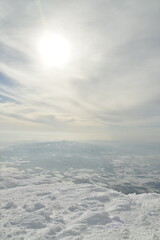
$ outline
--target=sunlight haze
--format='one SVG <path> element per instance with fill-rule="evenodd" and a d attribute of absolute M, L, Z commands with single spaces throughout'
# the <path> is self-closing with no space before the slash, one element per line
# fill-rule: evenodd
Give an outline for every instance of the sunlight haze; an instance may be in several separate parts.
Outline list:
<path fill-rule="evenodd" d="M 40 137 L 42 140 L 48 137 L 52 139 L 93 140 L 93 139 L 106 140 L 159 141 L 160 131 L 160 83 L 159 79 L 160 49 L 159 44 L 160 38 L 158 21 L 160 21 L 160 1 L 156 0 L 154 2 L 142 0 L 128 1 L 101 1 L 60 1 L 43 0 L 15 1 L 8 0 L 1 2 L 0 19 L 0 34 L 1 38 L 0 53 L 0 93 L 1 115 L 0 119 L 1 139 L 36 139 Z"/>

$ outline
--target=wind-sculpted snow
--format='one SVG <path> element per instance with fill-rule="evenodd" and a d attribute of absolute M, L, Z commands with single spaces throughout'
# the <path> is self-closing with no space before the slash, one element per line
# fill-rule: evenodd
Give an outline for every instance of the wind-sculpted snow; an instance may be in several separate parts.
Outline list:
<path fill-rule="evenodd" d="M 40 170 L 37 172 L 33 170 L 21 170 L 10 168 L 6 166 L 5 171 L 2 172 L 1 177 L 5 186 L 1 191 L 1 234 L 0 239 L 33 240 L 45 239 L 68 240 L 109 239 L 120 240 L 118 239 L 152 240 L 159 239 L 160 233 L 159 225 L 160 219 L 160 195 L 155 193 L 143 194 L 137 195 L 133 194 L 125 195 L 112 189 L 108 189 L 101 183 L 92 182 L 96 175 L 94 171 L 84 169 L 78 170 L 72 169 L 62 173 L 58 171 L 50 170 Z M 81 179 L 83 175 L 88 178 L 88 183 L 75 183 L 75 179 Z M 8 177 L 10 181 L 15 183 L 15 185 L 8 185 Z M 21 180 L 17 184 L 17 179 Z"/>
<path fill-rule="evenodd" d="M 98 239 L 117 240 L 129 239 L 136 240 L 160 240 L 160 231 L 159 227 L 160 217 L 160 197 L 158 188 L 159 180 L 159 162 L 158 155 L 150 155 L 122 153 L 118 151 L 103 146 L 87 145 L 75 143 L 58 142 L 54 143 L 44 143 L 27 145 L 23 144 L 17 146 L 11 145 L 0 149 L 1 153 L 1 173 L 0 177 L 1 211 L 1 228 L 0 239 L 23 240 L 100 240 Z M 130 192 L 140 193 L 142 194 L 129 194 Z"/>
<path fill-rule="evenodd" d="M 57 170 L 63 172 L 71 168 L 76 169 L 82 169 L 83 171 L 82 175 L 74 176 L 74 182 L 78 184 L 83 183 L 98 182 L 102 183 L 107 187 L 120 191 L 126 194 L 133 193 L 142 193 L 151 192 L 160 193 L 160 150 L 159 145 L 147 145 L 133 146 L 128 144 L 123 147 L 112 143 L 113 146 L 108 146 L 104 144 L 101 145 L 95 144 L 59 141 L 61 142 L 55 142 L 24 144 L 11 145 L 0 148 L 0 162 L 11 168 L 17 168 L 23 170 L 27 169 L 28 173 L 22 178 L 28 178 L 30 174 L 28 169 L 35 169 L 37 172 L 41 169 L 46 169 Z M 13 181 L 8 177 L 4 184 L 0 186 L 0 188 L 16 187 L 18 185 L 25 184 L 25 183 L 19 174 Z M 95 178 L 92 173 L 92 179 L 90 179 L 89 169 L 95 171 Z M 85 174 L 84 169 L 88 169 Z M 38 185 L 43 180 L 39 180 Z M 47 184 L 48 179 L 44 180 Z"/>

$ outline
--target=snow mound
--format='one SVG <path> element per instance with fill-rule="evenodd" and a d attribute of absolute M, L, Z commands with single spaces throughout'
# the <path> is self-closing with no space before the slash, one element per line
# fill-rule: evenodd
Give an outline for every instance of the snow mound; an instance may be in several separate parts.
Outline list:
<path fill-rule="evenodd" d="M 90 180 L 81 182 L 75 182 L 75 169 L 73 176 L 72 171 L 65 172 L 65 179 L 63 174 L 57 171 L 47 171 L 42 170 L 41 173 L 33 172 L 29 175 L 26 182 L 26 171 L 14 170 L 9 172 L 3 173 L 3 181 L 6 188 L 1 189 L 1 226 L 2 230 L 0 234 L 0 239 L 4 240 L 8 239 L 39 240 L 50 240 L 54 239 L 59 240 L 96 240 L 100 239 L 115 240 L 127 239 L 140 240 L 160 240 L 160 234 L 159 224 L 160 220 L 160 195 L 155 193 L 143 194 L 138 195 L 134 194 L 125 195 L 114 190 L 108 189 L 102 185 L 94 183 Z M 8 178 L 12 183 L 18 179 L 18 175 L 20 175 L 21 182 L 17 183 L 14 187 L 8 184 Z M 91 173 L 85 169 L 84 171 L 89 177 Z"/>
<path fill-rule="evenodd" d="M 25 211 L 32 212 L 33 212 L 40 209 L 45 207 L 45 205 L 41 203 L 37 202 L 37 203 L 26 205 L 24 205 L 24 208 L 27 210 Z"/>

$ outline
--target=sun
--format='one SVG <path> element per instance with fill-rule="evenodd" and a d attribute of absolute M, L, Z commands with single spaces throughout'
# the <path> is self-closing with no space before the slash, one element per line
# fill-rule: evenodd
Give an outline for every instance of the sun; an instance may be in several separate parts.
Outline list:
<path fill-rule="evenodd" d="M 37 48 L 40 59 L 44 65 L 45 66 L 52 67 L 60 67 L 64 66 L 68 63 L 70 59 L 71 51 L 70 45 L 66 39 L 60 35 L 49 32 L 45 32 L 38 38 Z"/>

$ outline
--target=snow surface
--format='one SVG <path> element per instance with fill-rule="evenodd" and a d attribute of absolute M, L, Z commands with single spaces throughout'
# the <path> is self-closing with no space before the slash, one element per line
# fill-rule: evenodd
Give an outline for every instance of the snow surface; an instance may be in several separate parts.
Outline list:
<path fill-rule="evenodd" d="M 106 145 L 62 141 L 58 142 L 34 143 L 11 145 L 7 145 L 0 147 L 0 162 L 8 166 L 21 169 L 55 169 L 64 172 L 70 168 L 79 169 L 92 169 L 96 173 L 95 177 L 92 173 L 92 179 L 90 178 L 90 174 L 83 172 L 83 177 L 78 177 L 73 180 L 77 183 L 90 183 L 88 182 L 102 183 L 109 188 L 120 191 L 126 194 L 133 193 L 149 193 L 151 192 L 160 193 L 160 151 L 159 144 L 141 145 L 135 146 L 131 144 L 120 145 L 116 146 L 116 143 L 112 144 L 114 146 L 108 146 L 108 141 Z M 6 184 L 18 184 L 19 180 L 17 179 L 16 183 L 8 181 Z"/>
<path fill-rule="evenodd" d="M 39 167 L 22 169 L 20 166 L 26 161 L 17 157 L 11 160 L 6 156 L 6 161 L 1 162 L 0 188 L 1 194 L 1 203 L 0 224 L 1 228 L 0 239 L 25 240 L 49 240 L 53 239 L 60 240 L 103 240 L 101 239 L 114 240 L 128 239 L 137 240 L 160 240 L 160 194 L 154 193 L 130 194 L 126 195 L 123 193 L 107 188 L 106 181 L 106 177 L 100 168 L 99 173 L 92 169 L 87 169 L 69 168 L 62 171 L 55 169 L 46 169 Z M 21 148 L 21 152 L 24 153 Z"/>
<path fill-rule="evenodd" d="M 142 194 L 138 195 L 134 194 L 125 195 L 114 190 L 108 189 L 103 186 L 92 183 L 74 183 L 75 177 L 82 176 L 82 171 L 71 170 L 62 174 L 57 171 L 50 171 L 44 170 L 37 173 L 28 170 L 22 171 L 11 168 L 7 168 L 0 177 L 4 180 L 5 184 L 1 190 L 1 222 L 2 230 L 0 239 L 31 239 L 61 239 L 65 240 L 100 239 L 115 239 L 156 240 L 160 239 L 160 230 L 159 226 L 160 220 L 160 195 L 155 193 Z M 19 184 L 17 183 L 17 179 L 20 179 Z M 92 175 L 89 170 L 87 174 Z M 85 175 L 88 170 L 84 170 Z"/>

